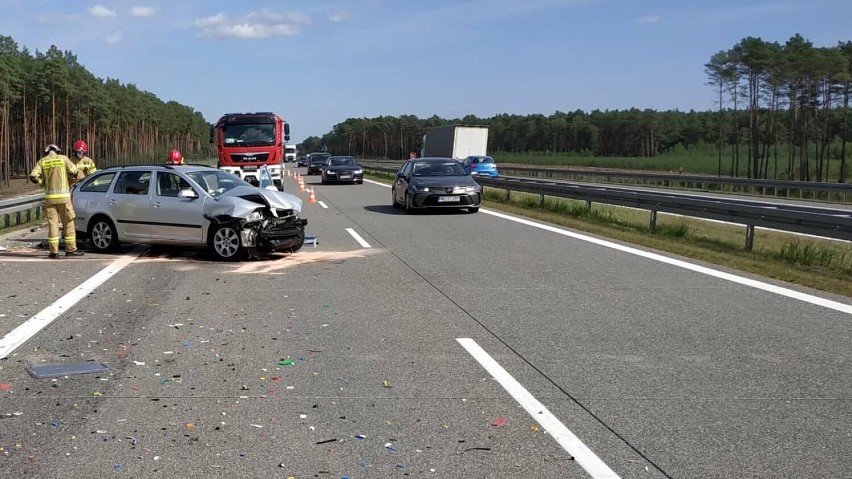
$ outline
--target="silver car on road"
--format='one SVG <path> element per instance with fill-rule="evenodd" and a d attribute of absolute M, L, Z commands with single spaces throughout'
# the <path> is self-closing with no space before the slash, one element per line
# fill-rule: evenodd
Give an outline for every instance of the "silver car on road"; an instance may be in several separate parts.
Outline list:
<path fill-rule="evenodd" d="M 87 237 L 92 248 L 99 252 L 112 252 L 123 242 L 208 248 L 220 260 L 236 260 L 248 257 L 260 257 L 272 251 L 294 252 L 302 247 L 307 220 L 299 217 L 302 202 L 299 197 L 270 188 L 258 188 L 225 171 L 203 166 L 132 166 L 109 168 L 99 171 L 74 187 L 72 199 L 76 214 L 75 227 L 79 236 Z"/>

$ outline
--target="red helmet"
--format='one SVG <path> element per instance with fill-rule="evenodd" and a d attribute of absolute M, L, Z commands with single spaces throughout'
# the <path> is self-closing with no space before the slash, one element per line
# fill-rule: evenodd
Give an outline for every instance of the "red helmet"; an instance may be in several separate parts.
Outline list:
<path fill-rule="evenodd" d="M 181 153 L 178 149 L 174 149 L 169 152 L 168 157 L 168 164 L 178 165 L 183 164 L 183 158 Z"/>
<path fill-rule="evenodd" d="M 80 152 L 84 154 L 88 154 L 88 146 L 86 142 L 82 140 L 78 140 L 74 143 L 73 147 L 73 151 L 76 152 Z"/>

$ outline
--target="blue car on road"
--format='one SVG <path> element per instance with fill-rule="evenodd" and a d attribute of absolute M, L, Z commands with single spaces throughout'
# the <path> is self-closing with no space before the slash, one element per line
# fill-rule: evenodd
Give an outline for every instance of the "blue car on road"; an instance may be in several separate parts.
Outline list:
<path fill-rule="evenodd" d="M 486 175 L 494 177 L 498 177 L 499 173 L 497 166 L 493 158 L 488 156 L 469 156 L 462 162 L 462 166 L 472 175 Z"/>

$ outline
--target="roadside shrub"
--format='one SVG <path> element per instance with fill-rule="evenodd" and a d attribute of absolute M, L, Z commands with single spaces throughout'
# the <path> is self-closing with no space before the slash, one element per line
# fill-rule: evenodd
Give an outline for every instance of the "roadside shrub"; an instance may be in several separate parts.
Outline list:
<path fill-rule="evenodd" d="M 794 241 L 785 243 L 777 255 L 778 258 L 790 264 L 809 265 L 830 266 L 834 264 L 842 265 L 846 259 L 846 254 L 829 247 L 815 244 L 811 242 L 803 242 L 796 240 Z"/>

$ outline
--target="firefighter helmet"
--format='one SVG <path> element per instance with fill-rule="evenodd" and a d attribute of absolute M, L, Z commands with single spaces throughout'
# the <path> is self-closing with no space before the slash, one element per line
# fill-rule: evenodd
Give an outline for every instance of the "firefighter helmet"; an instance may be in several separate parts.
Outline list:
<path fill-rule="evenodd" d="M 86 142 L 82 140 L 78 140 L 74 143 L 73 147 L 73 151 L 75 152 L 79 152 L 85 155 L 86 154 L 88 153 L 88 146 Z"/>
<path fill-rule="evenodd" d="M 45 147 L 44 151 L 45 153 L 49 153 L 50 151 L 54 151 L 58 153 L 62 151 L 61 150 L 59 146 L 55 144 L 50 144 Z"/>
<path fill-rule="evenodd" d="M 180 151 L 176 149 L 172 149 L 168 155 L 168 164 L 176 165 L 180 165 L 184 163 L 182 155 Z"/>

